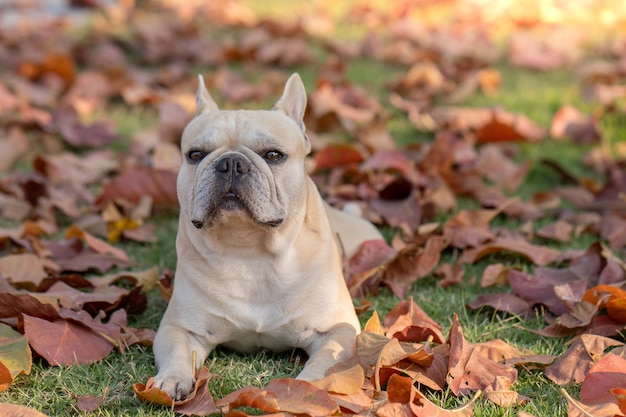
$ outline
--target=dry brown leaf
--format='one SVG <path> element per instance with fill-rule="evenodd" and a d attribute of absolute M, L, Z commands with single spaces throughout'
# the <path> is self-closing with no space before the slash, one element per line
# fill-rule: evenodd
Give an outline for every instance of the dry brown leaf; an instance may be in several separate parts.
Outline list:
<path fill-rule="evenodd" d="M 532 306 L 521 298 L 511 293 L 495 293 L 491 294 L 483 294 L 476 297 L 478 298 L 467 304 L 467 307 L 473 309 L 478 309 L 484 307 L 490 307 L 496 310 L 506 312 L 520 317 L 526 319 L 533 317 L 535 314 Z"/>
<path fill-rule="evenodd" d="M 515 240 L 504 238 L 499 238 L 494 241 L 473 249 L 466 250 L 461 257 L 460 261 L 472 263 L 492 253 L 507 251 L 517 253 L 527 258 L 534 263 L 541 266 L 546 265 L 555 261 L 559 258 L 560 254 L 557 250 L 551 248 L 534 245 L 522 240 Z"/>
<path fill-rule="evenodd" d="M 8 255 L 0 258 L 0 274 L 6 278 L 17 288 L 27 288 L 34 291 L 48 275 L 44 268 L 44 263 L 41 258 L 33 254 L 27 253 L 20 254 Z"/>
<path fill-rule="evenodd" d="M 475 346 L 467 342 L 464 337 L 458 319 L 455 313 L 453 325 L 450 331 L 449 340 L 450 347 L 449 370 L 447 381 L 449 387 L 455 395 L 483 390 L 489 387 L 496 390 L 509 389 L 510 385 L 516 381 L 517 377 L 517 370 L 509 366 L 494 362 L 483 355 L 480 352 Z M 503 384 L 503 378 L 509 381 L 507 384 Z"/>
<path fill-rule="evenodd" d="M 601 140 L 601 135 L 598 129 L 597 122 L 597 118 L 593 116 L 587 116 L 571 105 L 565 105 L 559 109 L 552 120 L 550 128 L 550 135 L 556 139 L 567 137 L 578 144 L 588 144 L 595 143 Z"/>
<path fill-rule="evenodd" d="M 4 403 L 0 403 L 0 413 L 5 417 L 49 417 L 42 413 L 31 408 L 28 408 L 20 405 Z"/>
<path fill-rule="evenodd" d="M 591 366 L 595 359 L 603 354 L 607 348 L 617 346 L 624 346 L 621 342 L 605 337 L 593 335 L 582 335 L 575 340 L 565 353 L 558 358 L 557 361 L 546 369 L 545 374 L 549 379 L 558 384 L 564 386 L 582 382 L 587 374 Z"/>
<path fill-rule="evenodd" d="M 80 410 L 88 413 L 94 411 L 100 407 L 103 403 L 109 391 L 109 387 L 105 387 L 103 394 L 97 397 L 88 395 L 84 396 L 78 396 L 74 394 L 70 394 L 77 400 L 76 407 Z"/>
<path fill-rule="evenodd" d="M 352 395 L 359 392 L 363 384 L 364 376 L 364 372 L 361 366 L 357 364 L 349 367 L 342 366 L 338 369 L 334 367 L 328 370 L 326 378 L 319 379 L 311 382 L 311 384 L 320 389 L 330 393 L 346 395 Z"/>

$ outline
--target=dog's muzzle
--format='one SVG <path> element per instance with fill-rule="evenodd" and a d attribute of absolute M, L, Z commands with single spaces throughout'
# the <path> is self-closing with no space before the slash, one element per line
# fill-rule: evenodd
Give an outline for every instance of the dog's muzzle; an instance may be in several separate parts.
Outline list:
<path fill-rule="evenodd" d="M 201 229 L 205 226 L 207 219 L 211 219 L 220 210 L 230 211 L 243 209 L 247 211 L 254 220 L 263 225 L 275 228 L 281 225 L 285 218 L 280 214 L 267 218 L 259 211 L 255 195 L 262 192 L 255 183 L 256 178 L 252 162 L 244 155 L 234 152 L 223 155 L 211 163 L 210 169 L 214 180 L 211 184 L 206 184 L 210 188 L 209 195 L 205 194 L 204 204 L 196 207 L 195 214 L 191 216 L 191 222 L 196 229 Z"/>

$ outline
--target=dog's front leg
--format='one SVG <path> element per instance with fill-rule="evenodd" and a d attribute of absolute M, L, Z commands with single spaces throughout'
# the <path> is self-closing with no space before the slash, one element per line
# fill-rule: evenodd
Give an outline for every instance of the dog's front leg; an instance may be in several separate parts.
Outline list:
<path fill-rule="evenodd" d="M 349 324 L 345 323 L 340 323 L 324 333 L 317 333 L 312 342 L 309 346 L 303 346 L 309 357 L 304 368 L 297 377 L 297 379 L 310 381 L 322 378 L 326 376 L 326 371 L 335 364 L 346 361 L 355 354 L 357 330 Z"/>
<path fill-rule="evenodd" d="M 159 329 L 154 341 L 153 349 L 158 372 L 154 379 L 154 386 L 166 392 L 176 401 L 183 399 L 191 392 L 195 383 L 195 372 L 201 367 L 209 353 L 216 347 L 211 343 L 195 334 L 176 326 L 163 324 Z"/>

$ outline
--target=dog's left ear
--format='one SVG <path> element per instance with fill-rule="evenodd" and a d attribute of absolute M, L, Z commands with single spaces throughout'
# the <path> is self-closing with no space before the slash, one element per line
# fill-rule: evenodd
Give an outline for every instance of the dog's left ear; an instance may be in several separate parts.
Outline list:
<path fill-rule="evenodd" d="M 198 74 L 198 86 L 196 96 L 196 111 L 195 115 L 196 117 L 201 114 L 208 111 L 215 111 L 220 109 L 217 104 L 211 96 L 205 86 L 203 75 Z"/>
<path fill-rule="evenodd" d="M 305 132 L 305 126 L 303 120 L 307 104 L 307 96 L 305 88 L 300 76 L 294 72 L 286 82 L 283 94 L 274 106 L 273 110 L 280 110 L 293 120 L 300 128 L 305 136 L 307 148 L 307 150 L 310 150 L 310 144 Z"/>

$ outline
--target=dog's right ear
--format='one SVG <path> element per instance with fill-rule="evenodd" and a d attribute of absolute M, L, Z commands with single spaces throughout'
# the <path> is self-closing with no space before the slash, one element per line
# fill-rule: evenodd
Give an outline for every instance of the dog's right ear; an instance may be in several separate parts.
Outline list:
<path fill-rule="evenodd" d="M 196 117 L 205 112 L 220 110 L 217 104 L 206 89 L 203 76 L 199 74 L 198 77 L 198 87 L 196 95 L 196 111 L 195 115 Z"/>

